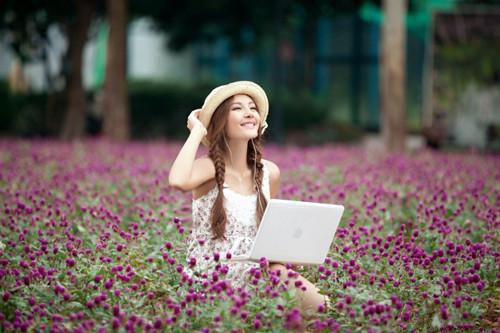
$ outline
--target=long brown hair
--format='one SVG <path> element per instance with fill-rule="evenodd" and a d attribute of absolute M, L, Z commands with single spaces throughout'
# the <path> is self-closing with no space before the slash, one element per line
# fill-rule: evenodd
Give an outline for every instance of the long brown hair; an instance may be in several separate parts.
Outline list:
<path fill-rule="evenodd" d="M 227 221 L 227 217 L 223 203 L 224 201 L 223 188 L 225 177 L 225 163 L 224 156 L 229 153 L 227 145 L 225 129 L 230 108 L 230 103 L 233 97 L 230 97 L 220 104 L 213 114 L 207 130 L 207 138 L 210 142 L 209 153 L 209 158 L 213 161 L 215 168 L 215 178 L 218 189 L 218 193 L 211 211 L 211 226 L 213 239 L 225 239 L 225 232 Z M 263 168 L 261 148 L 263 139 L 260 132 L 261 128 L 259 124 L 258 136 L 248 142 L 247 157 L 247 165 L 252 169 L 252 179 L 255 178 L 257 195 L 256 206 L 256 214 L 257 226 L 259 225 L 265 209 L 267 205 L 267 201 L 262 191 Z"/>

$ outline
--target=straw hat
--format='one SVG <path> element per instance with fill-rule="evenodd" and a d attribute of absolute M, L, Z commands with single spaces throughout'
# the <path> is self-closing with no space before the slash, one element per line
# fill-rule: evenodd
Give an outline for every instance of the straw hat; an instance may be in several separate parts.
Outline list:
<path fill-rule="evenodd" d="M 261 134 L 263 134 L 268 125 L 266 121 L 269 107 L 267 96 L 263 89 L 256 83 L 249 81 L 236 81 L 228 84 L 219 86 L 213 89 L 206 98 L 199 114 L 199 119 L 201 122 L 207 129 L 213 114 L 219 105 L 225 100 L 230 97 L 237 94 L 245 94 L 251 97 L 255 103 L 259 112 L 261 121 Z M 209 147 L 209 142 L 205 136 L 202 141 L 205 146 Z"/>

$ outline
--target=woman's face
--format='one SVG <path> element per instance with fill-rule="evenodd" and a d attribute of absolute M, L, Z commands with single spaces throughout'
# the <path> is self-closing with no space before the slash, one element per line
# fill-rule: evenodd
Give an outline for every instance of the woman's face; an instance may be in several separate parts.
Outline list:
<path fill-rule="evenodd" d="M 230 139 L 248 140 L 258 137 L 258 130 L 260 122 L 260 115 L 254 102 L 249 96 L 243 94 L 233 95 L 232 100 L 229 105 L 229 110 L 226 128 L 226 133 Z"/>

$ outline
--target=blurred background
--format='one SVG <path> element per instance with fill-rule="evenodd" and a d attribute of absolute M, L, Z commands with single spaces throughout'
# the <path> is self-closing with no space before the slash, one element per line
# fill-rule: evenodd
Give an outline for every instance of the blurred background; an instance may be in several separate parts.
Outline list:
<path fill-rule="evenodd" d="M 429 146 L 438 149 L 472 148 L 487 151 L 500 151 L 500 3 L 495 1 L 418 0 L 350 1 L 277 0 L 273 1 L 249 0 L 192 1 L 114 0 L 33 1 L 0 1 L 0 135 L 6 137 L 76 139 L 88 137 L 105 137 L 116 141 L 165 139 L 182 140 L 187 137 L 186 118 L 192 110 L 201 107 L 205 97 L 215 86 L 236 80 L 253 80 L 267 91 L 270 102 L 268 141 L 306 145 L 334 142 L 377 142 L 390 151 L 401 151 L 413 147 Z"/>

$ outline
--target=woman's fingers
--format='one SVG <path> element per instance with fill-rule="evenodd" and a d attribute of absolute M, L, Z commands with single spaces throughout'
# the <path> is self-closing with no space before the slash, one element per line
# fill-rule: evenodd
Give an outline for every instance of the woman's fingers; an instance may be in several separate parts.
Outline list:
<path fill-rule="evenodd" d="M 187 122 L 187 126 L 190 131 L 196 126 L 198 125 L 206 129 L 199 119 L 199 115 L 201 111 L 201 109 L 196 109 L 192 111 L 188 117 Z"/>

